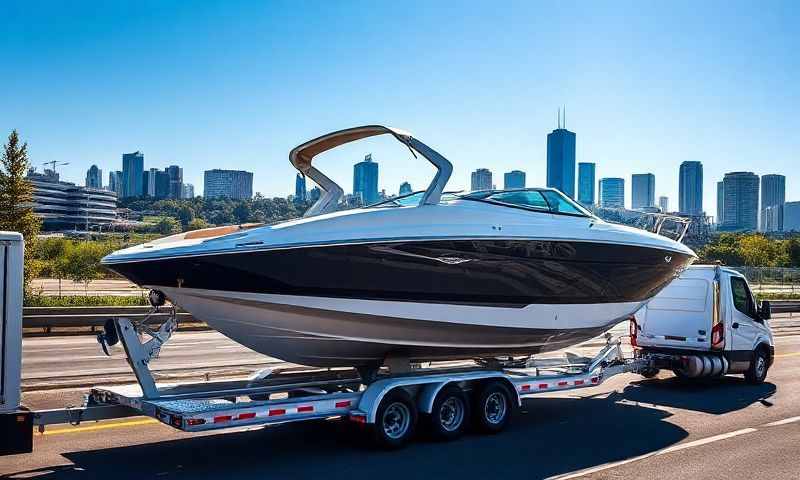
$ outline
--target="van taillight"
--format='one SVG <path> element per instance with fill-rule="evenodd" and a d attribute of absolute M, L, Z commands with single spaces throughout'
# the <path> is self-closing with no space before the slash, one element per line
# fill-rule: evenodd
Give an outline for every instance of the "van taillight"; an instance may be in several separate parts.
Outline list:
<path fill-rule="evenodd" d="M 711 347 L 715 349 L 722 349 L 724 346 L 724 325 L 722 322 L 718 322 L 712 327 L 711 334 Z"/>
<path fill-rule="evenodd" d="M 630 340 L 631 346 L 635 347 L 638 346 L 637 341 L 637 332 L 638 326 L 635 317 L 631 316 L 629 320 Z"/>

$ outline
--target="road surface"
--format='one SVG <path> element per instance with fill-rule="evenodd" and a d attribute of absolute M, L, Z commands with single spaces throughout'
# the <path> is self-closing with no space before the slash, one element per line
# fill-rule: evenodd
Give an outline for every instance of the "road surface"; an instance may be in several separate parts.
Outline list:
<path fill-rule="evenodd" d="M 467 435 L 453 443 L 440 443 L 421 438 L 400 452 L 372 451 L 352 423 L 331 421 L 199 434 L 182 433 L 143 417 L 75 426 L 50 426 L 44 435 L 36 435 L 34 454 L 0 457 L 0 475 L 54 479 L 91 478 L 223 478 L 230 479 L 339 478 L 346 477 L 391 479 L 424 478 L 577 478 L 797 479 L 800 472 L 800 334 L 785 324 L 776 340 L 776 362 L 762 386 L 746 385 L 739 376 L 701 383 L 681 383 L 666 371 L 650 381 L 633 374 L 620 375 L 597 387 L 529 399 L 506 432 L 493 436 Z M 162 361 L 185 365 L 216 361 L 212 357 L 192 360 L 179 351 L 199 348 L 195 343 L 166 354 Z M 67 391 L 29 392 L 25 398 L 44 405 Z M 211 341 L 198 350 L 204 357 L 227 341 L 201 335 L 188 342 Z M 52 356 L 67 355 L 76 344 L 52 349 Z M 71 359 L 97 369 L 100 364 L 77 355 Z M 26 376 L 35 375 L 37 368 L 26 362 Z M 25 344 L 26 354 L 38 342 Z M 65 361 L 63 369 L 73 368 Z"/>

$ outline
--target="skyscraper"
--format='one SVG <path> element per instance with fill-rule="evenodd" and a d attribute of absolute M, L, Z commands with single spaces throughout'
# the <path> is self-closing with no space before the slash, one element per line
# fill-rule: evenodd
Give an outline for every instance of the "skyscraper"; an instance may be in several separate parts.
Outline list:
<path fill-rule="evenodd" d="M 703 213 L 703 205 L 702 201 L 703 191 L 703 170 L 702 163 L 698 161 L 685 161 L 680 165 L 679 176 L 679 213 L 694 215 L 699 215 Z"/>
<path fill-rule="evenodd" d="M 575 198 L 575 182 L 576 134 L 567 130 L 562 124 L 560 115 L 558 128 L 551 132 L 547 137 L 547 186 L 558 189 L 571 198 Z"/>
<path fill-rule="evenodd" d="M 122 197 L 122 192 L 123 176 L 121 171 L 110 171 L 109 174 L 109 180 L 107 189 L 116 193 L 118 197 Z"/>
<path fill-rule="evenodd" d="M 624 200 L 625 196 L 624 191 L 624 178 L 602 178 L 599 182 L 599 202 L 601 207 L 614 208 L 624 208 Z"/>
<path fill-rule="evenodd" d="M 484 168 L 480 168 L 471 173 L 471 190 L 487 190 L 492 189 L 492 172 L 488 169 Z"/>
<path fill-rule="evenodd" d="M 761 230 L 766 232 L 765 213 L 767 207 L 778 206 L 785 204 L 785 176 L 776 174 L 768 174 L 761 177 Z M 772 229 L 778 231 L 782 230 L 780 223 L 777 229 Z"/>
<path fill-rule="evenodd" d="M 360 198 L 363 205 L 368 205 L 374 203 L 378 200 L 378 184 L 379 168 L 377 163 L 372 160 L 372 154 L 367 154 L 362 162 L 354 164 L 353 183 L 353 195 Z"/>
<path fill-rule="evenodd" d="M 85 186 L 88 188 L 102 189 L 102 170 L 95 165 L 92 165 L 88 170 L 86 175 L 86 179 Z"/>
<path fill-rule="evenodd" d="M 204 198 L 217 198 L 248 199 L 252 198 L 253 173 L 245 171 L 213 169 L 204 172 Z"/>
<path fill-rule="evenodd" d="M 638 209 L 655 206 L 655 176 L 650 173 L 644 174 L 632 174 L 632 209 Z"/>
<path fill-rule="evenodd" d="M 723 228 L 727 230 L 756 230 L 758 227 L 759 177 L 751 172 L 732 172 L 724 175 L 724 187 Z"/>
<path fill-rule="evenodd" d="M 784 232 L 800 232 L 800 201 L 795 201 L 793 202 L 785 202 L 782 209 L 783 211 L 783 218 L 782 220 Z"/>
<path fill-rule="evenodd" d="M 525 188 L 526 182 L 526 176 L 525 172 L 517 170 L 513 170 L 504 174 L 504 189 Z"/>
<path fill-rule="evenodd" d="M 409 182 L 403 182 L 400 186 L 399 191 L 399 195 L 404 195 L 409 194 L 413 192 L 413 190 Z"/>
<path fill-rule="evenodd" d="M 143 183 L 144 161 L 143 153 L 137 151 L 133 153 L 126 153 L 122 155 L 123 164 L 122 193 L 122 197 L 140 197 L 144 195 Z"/>
<path fill-rule="evenodd" d="M 667 196 L 660 196 L 659 199 L 659 207 L 662 213 L 667 213 L 669 210 L 669 200 Z"/>
<path fill-rule="evenodd" d="M 180 198 L 187 199 L 191 199 L 195 196 L 193 184 L 188 183 L 184 183 L 182 186 L 182 197 Z"/>
<path fill-rule="evenodd" d="M 176 165 L 173 165 L 166 168 L 165 171 L 168 176 L 168 190 L 167 197 L 175 199 L 181 198 L 182 192 L 183 176 L 183 172 L 182 168 Z"/>
<path fill-rule="evenodd" d="M 300 173 L 296 174 L 295 191 L 295 201 L 305 202 L 307 199 L 306 180 L 305 176 Z"/>
<path fill-rule="evenodd" d="M 578 164 L 578 201 L 585 206 L 589 207 L 593 205 L 595 201 L 595 174 L 596 166 L 594 163 L 582 162 Z"/>
<path fill-rule="evenodd" d="M 716 209 L 717 213 L 716 224 L 719 226 L 723 224 L 724 218 L 724 181 L 717 181 L 717 207 Z"/>

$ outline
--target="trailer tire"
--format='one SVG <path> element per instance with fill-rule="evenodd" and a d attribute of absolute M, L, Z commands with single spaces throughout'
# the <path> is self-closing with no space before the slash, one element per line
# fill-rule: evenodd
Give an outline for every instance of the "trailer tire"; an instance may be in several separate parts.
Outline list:
<path fill-rule="evenodd" d="M 443 388 L 437 395 L 434 401 L 431 414 L 425 416 L 426 422 L 430 430 L 431 435 L 436 439 L 441 440 L 452 440 L 458 438 L 464 433 L 467 424 L 470 418 L 470 403 L 464 391 L 456 385 L 450 385 Z"/>
<path fill-rule="evenodd" d="M 474 422 L 477 430 L 483 433 L 497 433 L 503 430 L 509 422 L 515 405 L 513 396 L 504 383 L 495 380 L 487 383 L 479 390 L 474 400 Z"/>
<path fill-rule="evenodd" d="M 401 389 L 396 388 L 385 395 L 381 401 L 376 412 L 375 423 L 371 426 L 373 439 L 378 447 L 388 449 L 397 449 L 403 447 L 412 438 L 417 424 L 418 412 L 415 404 L 408 393 Z"/>
<path fill-rule="evenodd" d="M 744 375 L 747 382 L 751 384 L 756 385 L 763 383 L 766 379 L 769 363 L 769 359 L 765 349 L 763 346 L 759 346 L 753 353 L 753 357 L 750 366 Z"/>

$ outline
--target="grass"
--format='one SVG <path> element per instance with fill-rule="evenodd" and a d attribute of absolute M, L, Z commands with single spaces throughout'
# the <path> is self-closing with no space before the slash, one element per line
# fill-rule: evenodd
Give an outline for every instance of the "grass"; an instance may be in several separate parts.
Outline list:
<path fill-rule="evenodd" d="M 800 300 L 800 292 L 765 292 L 763 293 L 755 292 L 755 296 L 756 296 L 758 300 Z"/>
<path fill-rule="evenodd" d="M 24 302 L 24 306 L 29 307 L 71 307 L 94 306 L 144 306 L 149 305 L 147 298 L 142 296 L 114 296 L 110 295 L 100 296 L 64 296 L 60 297 L 54 296 L 30 295 L 25 297 Z"/>

